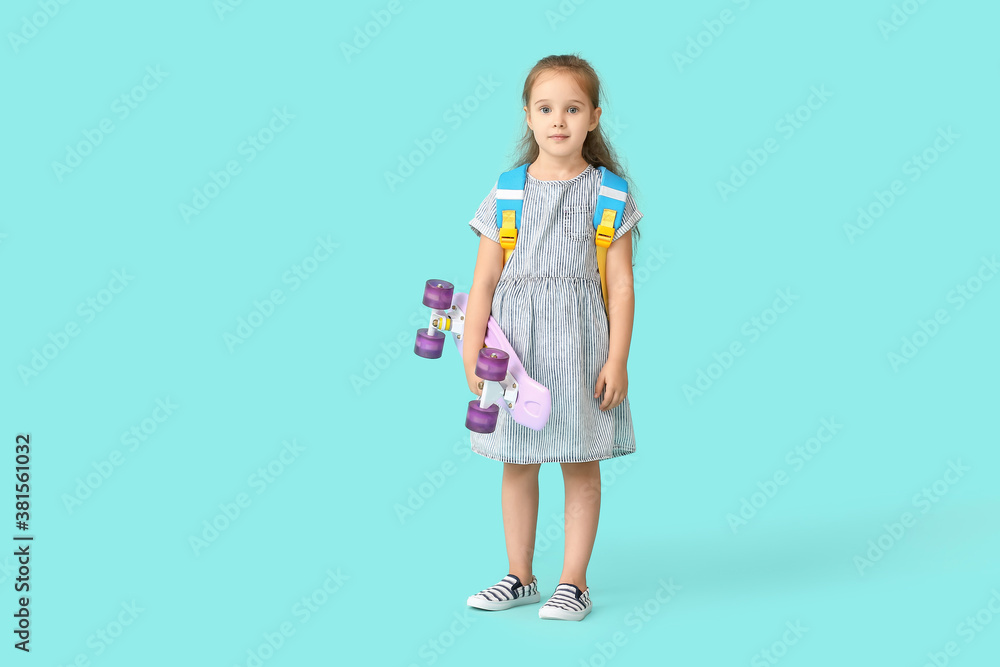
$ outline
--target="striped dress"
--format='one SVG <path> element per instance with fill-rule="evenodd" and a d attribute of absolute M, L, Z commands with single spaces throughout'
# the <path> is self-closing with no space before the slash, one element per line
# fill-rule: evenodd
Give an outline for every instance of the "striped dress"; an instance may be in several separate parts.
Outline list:
<path fill-rule="evenodd" d="M 501 273 L 490 310 L 530 376 L 551 390 L 552 408 L 548 423 L 539 432 L 519 424 L 500 408 L 496 430 L 488 434 L 471 432 L 471 450 L 490 459 L 519 464 L 550 462 L 585 462 L 632 454 L 636 449 L 628 397 L 611 410 L 601 411 L 599 398 L 594 398 L 595 384 L 609 352 L 609 332 L 597 262 L 593 218 L 601 172 L 592 165 L 570 180 L 539 180 L 527 174 L 521 222 L 516 245 Z M 494 185 L 469 224 L 475 233 L 499 242 Z M 621 225 L 613 237 L 614 243 L 643 217 L 629 194 Z"/>

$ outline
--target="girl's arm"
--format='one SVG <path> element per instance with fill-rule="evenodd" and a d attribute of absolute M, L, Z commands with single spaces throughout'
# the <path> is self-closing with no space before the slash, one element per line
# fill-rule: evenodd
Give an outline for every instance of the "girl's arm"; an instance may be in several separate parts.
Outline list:
<path fill-rule="evenodd" d="M 631 229 L 616 241 L 612 242 L 607 252 L 606 261 L 608 296 L 609 340 L 609 352 L 607 360 L 599 373 L 595 387 L 594 398 L 600 399 L 600 410 L 608 410 L 614 408 L 625 399 L 628 387 L 627 372 L 627 361 L 634 315 L 634 295 L 632 270 Z"/>
<path fill-rule="evenodd" d="M 503 257 L 502 246 L 481 234 L 473 281 L 469 293 L 463 339 L 463 359 L 470 390 L 479 395 L 483 391 L 477 387 L 479 381 L 474 372 L 479 352 L 483 346 L 494 293 L 502 271 Z"/>
<path fill-rule="evenodd" d="M 634 294 L 632 264 L 632 246 L 631 229 L 608 247 L 606 259 L 606 265 L 608 289 L 609 331 L 609 354 L 608 361 L 614 361 L 624 366 L 627 360 L 634 317 Z"/>

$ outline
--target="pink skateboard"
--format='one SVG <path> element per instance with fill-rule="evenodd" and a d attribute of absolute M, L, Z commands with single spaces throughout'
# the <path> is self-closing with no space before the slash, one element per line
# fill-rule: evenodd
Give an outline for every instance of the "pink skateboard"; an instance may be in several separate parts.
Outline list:
<path fill-rule="evenodd" d="M 500 405 L 506 410 L 518 424 L 540 431 L 547 422 L 551 409 L 550 390 L 529 376 L 494 318 L 489 316 L 483 348 L 479 353 L 475 373 L 483 382 L 482 396 L 469 402 L 466 420 L 466 427 L 481 434 L 495 431 Z M 431 359 L 442 357 L 445 337 L 444 331 L 452 332 L 461 360 L 462 356 L 464 323 L 468 293 L 455 293 L 453 284 L 442 280 L 427 280 L 422 303 L 432 309 L 430 323 L 427 329 L 418 329 L 414 351 L 419 356 Z"/>

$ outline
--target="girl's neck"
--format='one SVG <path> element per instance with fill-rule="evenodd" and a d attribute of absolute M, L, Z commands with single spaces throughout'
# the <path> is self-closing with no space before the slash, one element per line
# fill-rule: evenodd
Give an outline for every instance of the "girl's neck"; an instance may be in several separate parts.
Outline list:
<path fill-rule="evenodd" d="M 559 160 L 547 159 L 541 154 L 533 163 L 529 164 L 528 173 L 537 180 L 570 180 L 582 173 L 590 164 L 580 156 L 575 159 Z"/>

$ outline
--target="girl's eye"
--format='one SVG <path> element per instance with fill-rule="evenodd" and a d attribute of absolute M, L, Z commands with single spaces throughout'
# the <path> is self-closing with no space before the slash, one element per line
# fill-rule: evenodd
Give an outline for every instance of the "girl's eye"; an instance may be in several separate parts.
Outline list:
<path fill-rule="evenodd" d="M 548 108 L 550 107 L 544 106 L 539 109 L 543 112 L 541 113 L 545 113 Z"/>
<path fill-rule="evenodd" d="M 570 107 L 571 110 L 578 110 L 578 108 L 576 107 Z"/>

